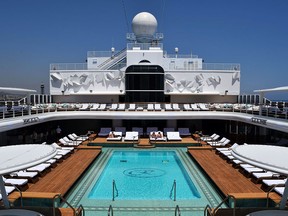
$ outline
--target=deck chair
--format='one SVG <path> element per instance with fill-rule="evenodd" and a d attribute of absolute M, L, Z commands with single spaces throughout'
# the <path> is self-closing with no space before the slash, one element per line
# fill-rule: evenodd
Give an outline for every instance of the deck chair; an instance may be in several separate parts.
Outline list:
<path fill-rule="evenodd" d="M 152 141 L 166 141 L 166 136 L 165 138 L 162 131 L 151 131 L 149 136 L 149 140 Z M 155 136 L 152 135 L 154 134 Z"/>
<path fill-rule="evenodd" d="M 126 141 L 138 141 L 139 137 L 138 132 L 136 131 L 127 131 L 125 136 L 124 139 Z"/>
<path fill-rule="evenodd" d="M 96 111 L 99 107 L 100 106 L 97 102 L 96 104 L 93 104 L 90 109 L 92 111 Z"/>
<path fill-rule="evenodd" d="M 136 109 L 136 105 L 134 104 L 129 104 L 128 111 L 135 111 Z"/>
<path fill-rule="evenodd" d="M 158 127 L 147 127 L 145 135 L 148 136 L 150 136 L 150 133 L 154 131 L 158 131 Z"/>
<path fill-rule="evenodd" d="M 99 137 L 107 137 L 112 130 L 112 128 L 108 127 L 103 127 L 105 128 L 100 128 L 100 130 L 98 134 Z"/>
<path fill-rule="evenodd" d="M 116 109 L 117 111 L 118 105 L 119 104 L 114 104 L 116 103 L 112 104 L 109 110 L 115 111 Z"/>
<path fill-rule="evenodd" d="M 107 138 L 107 141 L 121 141 L 122 139 L 122 132 L 116 131 L 118 132 L 114 131 L 110 131 L 110 132 Z"/>
<path fill-rule="evenodd" d="M 172 132 L 176 130 L 173 128 L 165 128 L 163 129 L 164 135 L 165 136 L 167 136 L 167 132 Z"/>
<path fill-rule="evenodd" d="M 176 103 L 172 104 L 172 107 L 174 111 L 180 111 L 180 109 L 179 104 L 174 104 Z"/>
<path fill-rule="evenodd" d="M 125 136 L 126 134 L 126 127 L 115 127 L 115 132 L 122 132 L 122 135 Z"/>
<path fill-rule="evenodd" d="M 173 109 L 171 105 L 172 104 L 165 104 L 165 110 L 168 111 L 172 111 Z"/>
<path fill-rule="evenodd" d="M 267 187 L 277 186 L 275 185 L 279 186 L 285 186 L 285 184 L 287 180 L 287 178 L 285 179 L 265 179 L 261 182 Z"/>
<path fill-rule="evenodd" d="M 132 131 L 134 131 L 138 132 L 138 136 L 143 136 L 143 128 L 141 127 L 132 127 Z"/>
<path fill-rule="evenodd" d="M 23 186 L 27 184 L 28 183 L 28 179 L 22 179 L 10 178 L 6 178 L 2 176 L 4 183 L 8 185 Z"/>
<path fill-rule="evenodd" d="M 157 111 L 161 111 L 162 110 L 161 105 L 162 104 L 155 104 L 154 106 L 154 110 Z"/>
<path fill-rule="evenodd" d="M 88 104 L 83 104 L 81 108 L 79 108 L 79 110 L 84 111 L 89 109 L 90 107 L 90 105 Z"/>
<path fill-rule="evenodd" d="M 193 111 L 199 111 L 200 109 L 197 104 L 191 104 L 191 107 Z"/>
<path fill-rule="evenodd" d="M 7 195 L 8 195 L 14 191 L 15 190 L 15 186 L 5 186 L 5 190 Z M 0 192 L 0 202 L 2 200 L 2 196 Z"/>
<path fill-rule="evenodd" d="M 184 104 L 183 107 L 184 110 L 187 111 L 192 111 L 192 109 L 189 104 Z"/>
<path fill-rule="evenodd" d="M 118 108 L 116 109 L 119 111 L 125 111 L 126 106 L 124 105 L 126 104 L 119 104 Z"/>
<path fill-rule="evenodd" d="M 269 171 L 261 173 L 252 173 L 252 180 L 254 183 L 258 183 L 264 179 L 268 179 L 279 178 L 280 176 L 280 174 L 278 173 L 273 172 Z"/>
<path fill-rule="evenodd" d="M 178 128 L 178 130 L 180 134 L 181 137 L 186 136 L 191 136 L 191 134 L 189 128 Z"/>
<path fill-rule="evenodd" d="M 285 187 L 275 187 L 274 190 L 275 191 L 282 196 L 284 193 L 284 191 Z"/>
<path fill-rule="evenodd" d="M 205 106 L 207 105 L 202 103 L 200 104 L 199 105 L 200 110 L 205 111 L 210 111 L 208 110 L 210 109 Z"/>
<path fill-rule="evenodd" d="M 100 104 L 99 108 L 98 109 L 98 110 L 103 111 L 106 109 L 106 104 Z"/>
<path fill-rule="evenodd" d="M 154 104 L 148 104 L 147 109 L 149 111 L 154 111 Z"/>
<path fill-rule="evenodd" d="M 179 132 L 177 131 L 175 131 L 171 132 L 173 131 L 168 131 L 167 133 L 167 137 L 168 141 L 181 141 L 182 139 L 180 136 Z"/>

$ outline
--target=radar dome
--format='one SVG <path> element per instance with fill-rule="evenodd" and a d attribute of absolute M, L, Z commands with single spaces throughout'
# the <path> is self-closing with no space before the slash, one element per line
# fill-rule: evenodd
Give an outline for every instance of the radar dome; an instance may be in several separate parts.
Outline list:
<path fill-rule="evenodd" d="M 140 13 L 139 13 L 133 18 L 132 23 L 132 28 L 133 32 L 135 35 L 138 42 L 150 42 L 153 38 L 154 33 L 156 32 L 157 26 L 157 21 L 155 17 L 151 14 L 147 12 L 142 12 Z"/>

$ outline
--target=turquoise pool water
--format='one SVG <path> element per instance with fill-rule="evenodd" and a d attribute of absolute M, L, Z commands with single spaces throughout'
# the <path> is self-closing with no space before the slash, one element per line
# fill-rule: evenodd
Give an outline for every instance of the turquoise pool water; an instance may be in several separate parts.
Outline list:
<path fill-rule="evenodd" d="M 107 216 L 107 212 L 110 205 L 113 207 L 114 215 L 121 216 L 174 216 L 176 204 L 181 208 L 181 216 L 202 216 L 207 203 L 212 207 L 216 207 L 222 200 L 220 196 L 188 154 L 186 148 L 167 148 L 163 147 L 150 150 L 142 150 L 131 148 L 103 148 L 101 154 L 93 164 L 89 168 L 66 197 L 69 203 L 76 207 L 81 204 L 84 207 L 86 216 Z M 112 201 L 112 182 L 114 179 L 118 192 L 118 196 Z M 176 201 L 174 201 L 174 192 L 170 197 L 172 186 L 175 179 L 176 181 Z M 120 179 L 121 175 L 123 179 Z"/>
<path fill-rule="evenodd" d="M 200 198 L 200 195 L 191 179 L 188 175 L 177 155 L 174 151 L 114 151 L 100 177 L 90 192 L 88 197 L 91 199 L 111 199 L 113 196 L 113 181 L 115 182 L 114 187 L 114 195 L 115 199 L 126 200 L 167 200 L 176 198 L 177 199 L 195 199 Z"/>

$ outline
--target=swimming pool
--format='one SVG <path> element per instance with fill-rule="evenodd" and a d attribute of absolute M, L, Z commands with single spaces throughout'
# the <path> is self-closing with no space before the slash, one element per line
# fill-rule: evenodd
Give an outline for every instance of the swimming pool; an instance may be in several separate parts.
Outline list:
<path fill-rule="evenodd" d="M 161 216 L 174 215 L 176 205 L 180 206 L 182 216 L 191 215 L 202 216 L 207 203 L 214 208 L 223 200 L 198 167 L 186 152 L 187 148 L 154 148 L 153 151 L 147 150 L 140 150 L 132 148 L 103 148 L 102 153 L 71 190 L 67 197 L 68 202 L 75 206 L 83 205 L 86 216 L 103 215 L 107 216 L 108 207 L 112 204 L 115 215 L 128 216 L 133 215 L 142 216 Z M 115 197 L 115 201 L 112 201 L 112 183 L 114 179 L 118 192 L 118 197 Z M 173 192 L 171 197 L 171 189 L 175 178 L 176 182 L 176 201 L 174 201 Z M 152 193 L 146 189 L 159 180 L 154 188 Z M 135 190 L 135 194 L 125 194 L 128 190 L 126 187 L 132 187 L 131 193 Z M 140 161 L 140 165 L 135 165 L 131 166 L 132 161 Z M 114 164 L 116 166 L 107 172 L 106 168 Z M 123 175 L 126 180 L 118 180 L 118 176 Z M 166 183 L 159 179 L 167 175 Z M 129 178 L 136 180 L 137 184 L 130 182 Z M 153 167 L 157 162 L 161 167 Z M 151 160 L 151 153 L 156 159 Z M 185 189 L 180 189 L 185 182 Z M 182 180 L 178 179 L 179 176 L 183 176 Z M 127 179 L 128 183 L 125 183 Z M 147 188 L 145 189 L 147 183 Z"/>
<path fill-rule="evenodd" d="M 155 199 L 159 200 L 180 199 L 195 199 L 200 198 L 200 195 L 192 181 L 188 175 L 177 155 L 174 151 L 114 151 L 100 177 L 90 192 L 88 197 L 91 199 L 109 199 L 113 198 L 113 187 L 114 189 L 114 198 L 124 200 L 151 200 Z"/>

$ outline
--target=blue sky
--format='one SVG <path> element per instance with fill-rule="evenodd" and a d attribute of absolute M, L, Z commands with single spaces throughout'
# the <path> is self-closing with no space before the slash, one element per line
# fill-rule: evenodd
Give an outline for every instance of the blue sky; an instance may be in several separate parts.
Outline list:
<path fill-rule="evenodd" d="M 49 63 L 80 63 L 86 60 L 87 51 L 109 51 L 113 45 L 117 51 L 123 49 L 126 45 L 125 35 L 127 31 L 131 32 L 131 21 L 136 14 L 143 11 L 151 12 L 158 19 L 158 32 L 164 33 L 164 49 L 169 53 L 173 53 L 175 46 L 179 48 L 179 54 L 188 54 L 192 53 L 204 59 L 206 63 L 241 63 L 241 93 L 251 93 L 256 89 L 270 88 L 288 85 L 288 68 L 287 64 L 288 54 L 288 0 L 243 0 L 239 1 L 225 0 L 205 0 L 201 1 L 183 0 L 100 0 L 7 0 L 0 0 L 0 86 L 18 87 L 40 90 L 40 85 L 42 81 L 48 91 L 49 69 Z M 274 93 L 271 97 L 284 97 L 288 99 L 285 93 L 279 94 Z"/>

